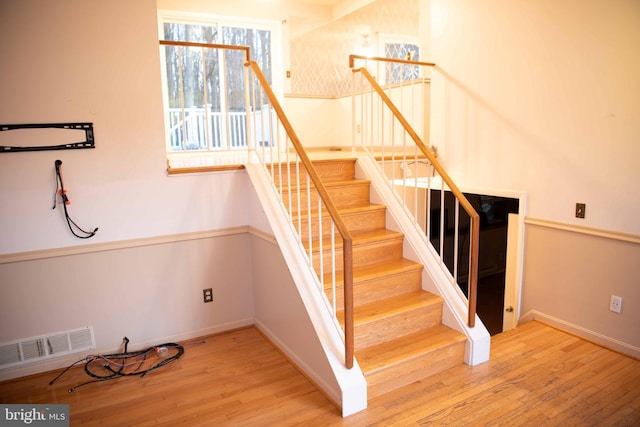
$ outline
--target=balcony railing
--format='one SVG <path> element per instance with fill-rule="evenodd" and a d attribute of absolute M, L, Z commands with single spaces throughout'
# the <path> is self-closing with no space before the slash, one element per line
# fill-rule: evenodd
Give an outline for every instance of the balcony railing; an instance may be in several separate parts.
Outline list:
<path fill-rule="evenodd" d="M 169 129 L 169 148 L 171 152 L 177 152 L 197 150 L 216 151 L 224 150 L 247 149 L 249 145 L 247 131 L 247 112 L 212 112 L 209 105 L 204 108 L 170 108 L 168 113 Z M 258 110 L 249 112 L 256 118 L 256 134 L 260 138 L 255 138 L 253 146 L 271 146 L 270 133 L 262 131 L 263 122 L 262 117 L 271 117 L 268 106 L 264 106 Z"/>

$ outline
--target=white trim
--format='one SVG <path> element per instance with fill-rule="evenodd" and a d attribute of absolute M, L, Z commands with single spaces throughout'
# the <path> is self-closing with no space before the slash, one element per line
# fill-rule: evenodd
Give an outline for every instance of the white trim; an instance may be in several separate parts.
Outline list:
<path fill-rule="evenodd" d="M 640 244 L 640 235 L 598 228 L 560 222 L 537 218 L 525 217 L 525 224 L 556 229 L 603 238 L 627 242 L 636 244 Z"/>
<path fill-rule="evenodd" d="M 247 233 L 255 233 L 256 230 L 248 226 L 242 226 L 216 230 L 207 230 L 134 239 L 109 242 L 85 245 L 73 246 L 6 254 L 0 255 L 0 264 L 19 262 L 66 256 L 131 248 L 170 243 L 226 236 Z"/>
<path fill-rule="evenodd" d="M 535 310 L 530 310 L 520 318 L 519 324 L 526 323 L 535 320 L 549 325 L 563 331 L 577 336 L 586 340 L 602 346 L 609 349 L 640 359 L 640 347 L 635 346 L 587 329 L 577 325 Z"/>

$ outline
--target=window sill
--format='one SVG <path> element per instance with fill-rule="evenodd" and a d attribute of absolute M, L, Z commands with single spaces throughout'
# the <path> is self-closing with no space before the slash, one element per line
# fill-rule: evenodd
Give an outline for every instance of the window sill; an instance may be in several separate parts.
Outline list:
<path fill-rule="evenodd" d="M 209 172 L 240 170 L 245 168 L 245 164 L 247 160 L 247 150 L 240 151 L 218 152 L 171 153 L 167 153 L 167 174 L 172 175 Z"/>
<path fill-rule="evenodd" d="M 245 169 L 244 165 L 237 164 L 235 165 L 213 166 L 187 167 L 175 168 L 167 168 L 168 175 L 174 175 L 187 174 L 209 172 L 229 171 L 236 170 L 240 170 Z"/>

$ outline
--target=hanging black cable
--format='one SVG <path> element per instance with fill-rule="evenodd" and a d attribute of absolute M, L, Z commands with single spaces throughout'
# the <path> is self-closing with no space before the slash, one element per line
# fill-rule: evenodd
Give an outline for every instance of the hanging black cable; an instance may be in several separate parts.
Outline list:
<path fill-rule="evenodd" d="M 98 230 L 96 227 L 93 231 L 86 231 L 77 225 L 69 216 L 67 206 L 70 202 L 66 194 L 64 187 L 60 166 L 63 164 L 61 160 L 55 160 L 56 186 L 56 190 L 54 194 L 54 201 L 52 209 L 55 209 L 57 204 L 57 196 L 60 195 L 65 216 L 66 221 L 72 234 L 78 238 L 86 239 L 94 236 Z M 77 233 L 74 229 L 74 226 L 78 231 Z"/>

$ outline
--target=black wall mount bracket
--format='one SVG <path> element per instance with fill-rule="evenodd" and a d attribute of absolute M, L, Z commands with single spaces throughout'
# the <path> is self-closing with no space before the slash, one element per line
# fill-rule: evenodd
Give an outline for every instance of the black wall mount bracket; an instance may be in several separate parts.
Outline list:
<path fill-rule="evenodd" d="M 91 149 L 95 148 L 93 123 L 61 123 L 39 124 L 20 124 L 0 125 L 0 132 L 6 131 L 30 129 L 53 129 L 74 130 L 72 131 L 83 130 L 85 133 L 85 141 L 66 143 L 55 145 L 51 145 L 39 144 L 26 146 L 4 145 L 0 145 L 0 153 L 34 151 L 57 150 L 80 149 Z"/>

